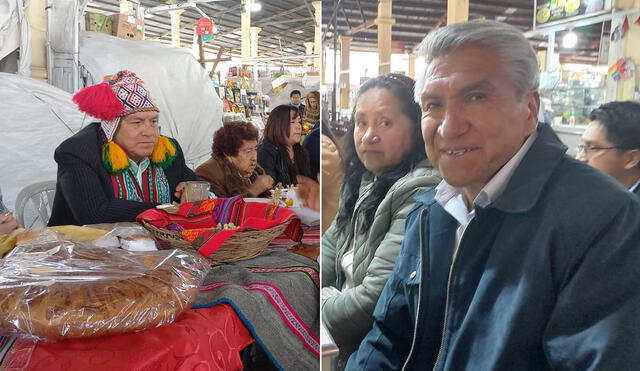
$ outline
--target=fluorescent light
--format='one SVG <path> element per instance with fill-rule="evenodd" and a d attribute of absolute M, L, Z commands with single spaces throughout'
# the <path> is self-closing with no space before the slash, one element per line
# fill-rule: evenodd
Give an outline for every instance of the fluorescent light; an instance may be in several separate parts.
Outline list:
<path fill-rule="evenodd" d="M 294 32 L 294 33 L 299 34 L 301 34 L 305 32 L 302 30 L 297 30 L 295 31 Z"/>
<path fill-rule="evenodd" d="M 503 12 L 508 15 L 514 14 L 517 10 L 517 8 L 509 7 L 511 8 L 508 8 Z"/>
<path fill-rule="evenodd" d="M 495 20 L 499 22 L 501 22 L 505 20 L 506 20 L 507 17 L 503 16 L 496 16 Z"/>
<path fill-rule="evenodd" d="M 576 46 L 578 38 L 577 34 L 571 30 L 565 34 L 562 40 L 562 44 L 564 48 L 572 48 Z"/>
<path fill-rule="evenodd" d="M 249 3 L 245 4 L 245 10 L 248 12 L 260 11 L 261 9 L 261 4 L 257 3 Z"/>
<path fill-rule="evenodd" d="M 276 48 L 279 46 L 272 44 L 268 45 L 270 48 Z"/>

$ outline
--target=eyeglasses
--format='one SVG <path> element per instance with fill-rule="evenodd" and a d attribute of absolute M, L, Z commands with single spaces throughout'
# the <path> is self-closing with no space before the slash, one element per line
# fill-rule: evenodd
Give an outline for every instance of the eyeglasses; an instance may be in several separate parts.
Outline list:
<path fill-rule="evenodd" d="M 577 152 L 579 153 L 583 152 L 588 156 L 604 150 L 616 149 L 625 150 L 630 148 L 615 146 L 606 147 L 592 146 L 587 146 L 583 144 L 581 144 L 577 146 Z"/>

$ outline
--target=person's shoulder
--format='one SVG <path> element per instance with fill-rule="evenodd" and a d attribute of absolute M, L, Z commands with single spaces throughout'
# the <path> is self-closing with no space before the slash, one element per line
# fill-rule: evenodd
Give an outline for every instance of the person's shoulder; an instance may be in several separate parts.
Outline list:
<path fill-rule="evenodd" d="M 215 157 L 211 157 L 197 167 L 195 171 L 197 175 L 211 172 L 216 171 L 214 172 L 220 171 L 221 167 L 216 158 Z"/>
<path fill-rule="evenodd" d="M 409 172 L 404 176 L 396 181 L 392 187 L 391 191 L 400 195 L 408 193 L 412 196 L 422 191 L 435 186 L 441 181 L 441 178 L 439 172 L 433 168 L 429 160 L 425 159 L 420 162 Z"/>
<path fill-rule="evenodd" d="M 572 158 L 566 156 L 559 164 L 551 180 L 549 192 L 551 197 L 566 204 L 573 204 L 578 205 L 588 201 L 590 208 L 605 208 L 620 207 L 628 202 L 633 196 L 623 185 L 613 178 L 590 166 Z"/>
<path fill-rule="evenodd" d="M 70 137 L 66 139 L 56 148 L 55 152 L 57 156 L 66 154 L 77 155 L 83 155 L 87 153 L 94 152 L 100 148 L 99 137 L 98 132 L 100 125 L 99 123 L 92 123 L 80 130 Z"/>
<path fill-rule="evenodd" d="M 569 236 L 581 236 L 575 240 L 595 238 L 594 234 L 597 234 L 611 226 L 611 221 L 630 211 L 639 212 L 636 197 L 613 178 L 586 164 L 566 156 L 558 165 L 544 190 L 544 194 L 539 202 L 539 210 L 546 212 L 545 217 L 551 224 L 556 226 Z"/>
<path fill-rule="evenodd" d="M 268 139 L 264 138 L 261 142 L 258 147 L 258 150 L 268 151 L 270 152 L 274 152 L 274 153 L 278 151 L 278 149 L 277 145 Z"/>

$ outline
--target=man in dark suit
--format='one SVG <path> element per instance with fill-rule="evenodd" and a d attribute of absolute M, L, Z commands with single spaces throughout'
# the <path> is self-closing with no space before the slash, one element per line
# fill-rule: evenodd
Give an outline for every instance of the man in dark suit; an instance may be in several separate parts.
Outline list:
<path fill-rule="evenodd" d="M 182 150 L 175 140 L 159 135 L 158 116 L 159 110 L 140 78 L 130 71 L 122 71 L 103 82 L 81 90 L 73 98 L 80 110 L 103 121 L 91 124 L 63 142 L 55 151 L 54 158 L 58 165 L 56 192 L 49 225 L 110 223 L 135 220 L 136 216 L 143 211 L 181 198 L 184 187 L 184 181 L 195 180 L 196 176 L 186 165 Z"/>
<path fill-rule="evenodd" d="M 582 136 L 582 143 L 578 148 L 577 159 L 585 162 L 603 172 L 615 178 L 626 188 L 640 197 L 640 103 L 629 101 L 616 101 L 601 105 L 589 115 L 591 121 Z"/>

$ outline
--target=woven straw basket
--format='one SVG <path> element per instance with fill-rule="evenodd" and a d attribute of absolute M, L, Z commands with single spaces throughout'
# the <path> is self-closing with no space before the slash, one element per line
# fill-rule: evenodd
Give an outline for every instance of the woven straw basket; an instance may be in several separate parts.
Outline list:
<path fill-rule="evenodd" d="M 234 234 L 211 255 L 207 258 L 217 262 L 231 262 L 244 260 L 253 258 L 261 254 L 267 247 L 271 241 L 283 233 L 289 223 L 287 222 L 268 229 L 239 232 Z M 179 232 L 158 228 L 143 220 L 141 220 L 142 225 L 158 239 L 162 248 L 182 249 L 190 251 L 196 251 L 196 249 L 183 239 Z"/>

